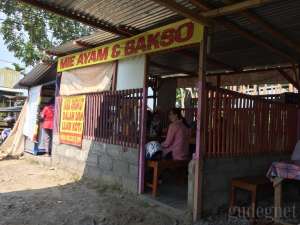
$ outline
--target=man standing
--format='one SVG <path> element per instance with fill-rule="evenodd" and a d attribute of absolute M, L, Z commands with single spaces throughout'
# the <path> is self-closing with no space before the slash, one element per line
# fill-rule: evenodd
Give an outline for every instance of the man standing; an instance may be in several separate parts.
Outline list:
<path fill-rule="evenodd" d="M 46 153 L 50 156 L 51 155 L 52 139 L 53 124 L 54 114 L 54 98 L 49 101 L 49 102 L 43 109 L 41 113 L 42 125 L 42 130 L 43 134 L 42 135 Z"/>

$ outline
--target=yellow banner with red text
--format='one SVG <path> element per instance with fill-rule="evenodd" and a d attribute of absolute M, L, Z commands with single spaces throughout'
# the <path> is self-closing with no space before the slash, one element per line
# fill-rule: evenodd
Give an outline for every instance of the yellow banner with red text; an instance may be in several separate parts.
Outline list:
<path fill-rule="evenodd" d="M 58 58 L 58 65 L 57 70 L 59 72 L 91 65 L 107 62 L 124 58 L 159 51 L 199 43 L 203 40 L 203 32 L 204 26 L 187 19 L 181 21 L 148 31 L 130 38 L 125 39 L 77 53 Z"/>
<path fill-rule="evenodd" d="M 63 97 L 62 99 L 61 108 L 60 131 L 59 135 L 60 141 L 60 143 L 73 145 L 81 147 L 82 143 L 82 140 L 84 125 L 85 99 L 86 99 L 84 95 L 79 96 L 71 96 Z"/>

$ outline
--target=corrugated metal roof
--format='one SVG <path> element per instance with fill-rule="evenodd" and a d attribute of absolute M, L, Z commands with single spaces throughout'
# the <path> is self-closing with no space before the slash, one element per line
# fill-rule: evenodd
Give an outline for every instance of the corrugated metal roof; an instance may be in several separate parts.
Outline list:
<path fill-rule="evenodd" d="M 108 24 L 112 24 L 116 27 L 129 29 L 139 33 L 166 23 L 177 20 L 182 17 L 178 15 L 173 11 L 150 0 L 145 0 L 141 1 L 135 0 L 113 0 L 109 1 L 97 0 L 75 0 L 71 1 L 61 0 L 37 0 L 55 7 L 60 7 L 72 12 L 81 14 L 87 17 L 91 15 L 99 20 L 103 21 Z M 80 38 L 75 40 L 85 44 L 83 46 L 72 41 L 51 49 L 48 52 L 59 55 L 79 51 L 84 49 L 88 46 L 92 46 L 99 45 L 119 38 L 121 36 L 104 31 L 98 31 L 89 36 Z"/>
<path fill-rule="evenodd" d="M 43 84 L 48 82 L 53 81 L 56 79 L 56 63 L 40 63 L 35 66 L 34 67 L 29 73 L 25 75 L 25 77 L 18 82 L 17 86 L 25 87 L 29 87 Z"/>
<path fill-rule="evenodd" d="M 140 1 L 136 0 L 135 1 L 129 0 L 112 0 L 110 1 L 104 0 L 45 0 L 42 2 L 46 2 L 50 5 L 55 6 L 55 5 L 74 12 L 78 12 L 84 15 L 91 15 L 96 18 L 118 26 L 121 25 L 131 26 L 137 29 L 143 30 L 152 25 L 177 14 L 175 13 L 165 7 L 161 6 L 153 1 L 147 0 Z"/>
<path fill-rule="evenodd" d="M 123 26 L 132 28 L 137 31 L 142 32 L 163 23 L 170 23 L 177 19 L 182 17 L 169 9 L 150 0 L 139 1 L 127 0 L 113 0 L 109 1 L 99 0 L 43 0 L 44 3 L 62 8 L 78 14 L 89 15 L 118 27 Z M 213 58 L 230 65 L 241 68 L 277 64 L 285 64 L 291 62 L 286 58 L 249 40 L 237 33 L 220 26 L 215 26 L 212 31 L 210 54 Z M 297 44 L 299 43 L 300 27 L 300 0 L 274 0 L 273 2 L 247 11 L 260 17 L 264 21 L 272 26 L 276 30 L 284 35 Z M 296 62 L 300 62 L 300 53 L 291 48 L 281 41 L 275 38 L 260 25 L 252 22 L 240 13 L 233 14 L 219 18 L 219 20 L 226 20 L 236 25 L 241 29 L 253 34 L 261 40 L 292 57 Z M 81 38 L 77 40 L 84 45 L 71 42 L 67 43 L 59 47 L 51 49 L 52 53 L 63 54 L 67 54 L 85 49 L 90 46 L 92 47 L 121 38 L 117 35 L 104 31 L 100 31 L 90 36 Z M 197 13 L 201 13 L 191 0 L 174 0 L 174 4 L 177 4 L 188 10 L 192 10 Z M 201 0 L 212 9 L 228 5 L 229 0 Z"/>

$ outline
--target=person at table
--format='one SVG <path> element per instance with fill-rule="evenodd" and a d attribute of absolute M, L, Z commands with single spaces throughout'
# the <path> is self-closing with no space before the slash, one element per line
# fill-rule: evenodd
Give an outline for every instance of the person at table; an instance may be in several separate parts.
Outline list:
<path fill-rule="evenodd" d="M 167 159 L 180 160 L 189 160 L 190 156 L 189 151 L 189 137 L 190 135 L 189 126 L 184 118 L 181 113 L 181 110 L 177 108 L 173 108 L 169 113 L 169 119 L 171 123 L 168 128 L 167 136 L 165 141 L 161 143 L 163 150 L 163 158 Z"/>

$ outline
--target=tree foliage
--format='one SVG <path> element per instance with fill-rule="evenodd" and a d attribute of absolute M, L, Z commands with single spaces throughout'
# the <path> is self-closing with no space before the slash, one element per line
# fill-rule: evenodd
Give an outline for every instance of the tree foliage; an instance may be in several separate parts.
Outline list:
<path fill-rule="evenodd" d="M 26 66 L 33 65 L 44 57 L 44 50 L 45 50 L 63 43 L 91 33 L 93 29 L 71 20 L 56 15 L 48 12 L 14 0 L 0 0 L 0 12 L 1 24 L 0 31 L 7 46 L 9 51 L 13 52 L 16 58 L 20 59 Z"/>

